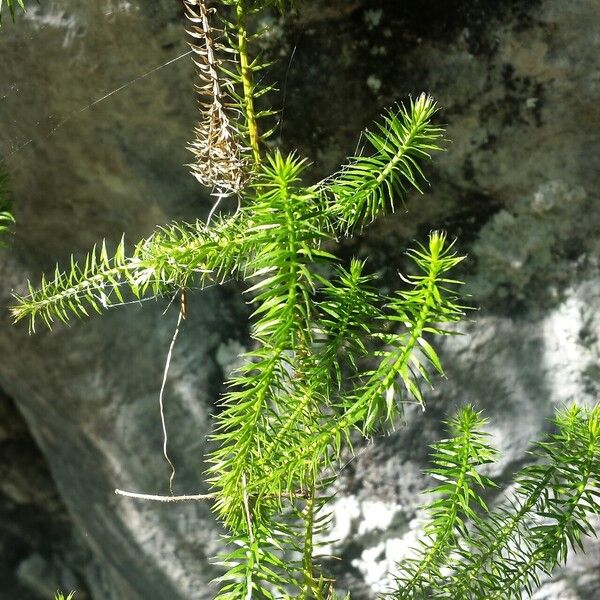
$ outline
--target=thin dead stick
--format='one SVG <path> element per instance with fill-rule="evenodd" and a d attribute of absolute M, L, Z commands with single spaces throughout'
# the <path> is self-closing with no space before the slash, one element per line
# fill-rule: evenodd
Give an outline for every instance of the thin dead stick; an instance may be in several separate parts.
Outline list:
<path fill-rule="evenodd" d="M 115 494 L 121 496 L 142 500 L 166 503 L 196 501 L 207 501 L 216 500 L 218 496 L 216 493 L 185 495 L 176 496 L 172 495 L 164 496 L 166 495 L 147 494 L 127 491 L 119 489 L 115 489 Z M 293 494 L 287 493 L 282 494 L 281 497 L 289 499 L 304 498 L 306 497 L 306 492 L 299 491 L 299 492 Z"/>
<path fill-rule="evenodd" d="M 161 387 L 159 395 L 159 405 L 162 429 L 163 433 L 163 455 L 171 468 L 171 472 L 169 480 L 169 491 L 171 496 L 173 496 L 173 483 L 176 472 L 176 469 L 167 452 L 168 438 L 164 409 L 164 392 L 165 388 L 175 343 L 179 333 L 182 320 L 185 318 L 185 309 L 183 301 L 182 306 L 179 312 L 178 318 L 174 334 L 171 341 L 165 365 Z"/>
<path fill-rule="evenodd" d="M 208 226 L 210 224 L 211 220 L 218 208 L 221 202 L 224 197 L 227 197 L 227 195 L 222 193 L 215 193 L 211 194 L 217 198 L 210 211 L 206 220 L 206 225 Z"/>
<path fill-rule="evenodd" d="M 176 496 L 172 494 L 167 496 L 163 495 L 141 493 L 115 489 L 115 494 L 121 496 L 139 500 L 167 503 L 203 501 L 210 501 L 218 499 L 218 494 L 214 493 L 186 495 L 182 495 Z M 292 500 L 297 499 L 307 499 L 307 492 L 303 490 L 299 490 L 293 493 L 282 493 L 280 496 L 268 495 L 267 498 L 276 497 L 284 498 Z M 368 448 L 372 446 L 372 440 L 356 454 L 349 459 L 338 471 L 338 475 L 352 462 L 361 456 Z M 244 492 L 244 506 L 246 514 L 249 507 L 247 505 L 249 497 Z M 243 484 L 243 489 L 246 489 L 245 475 L 242 482 Z"/>
<path fill-rule="evenodd" d="M 115 494 L 121 496 L 141 500 L 165 503 L 202 501 L 210 501 L 218 499 L 218 494 L 214 493 L 203 494 L 183 495 L 176 496 L 171 494 L 167 496 L 163 495 L 139 493 L 127 491 L 119 489 L 115 489 Z M 293 493 L 283 493 L 278 497 L 289 499 L 304 499 L 308 496 L 306 491 L 300 490 Z M 369 444 L 362 448 L 360 452 L 352 457 L 339 469 L 338 474 L 342 471 L 352 462 L 362 455 L 372 445 L 371 441 Z M 248 496 L 244 492 L 244 506 L 246 514 L 246 519 L 248 516 Z M 245 475 L 243 481 L 243 489 L 246 489 Z M 276 497 L 270 495 L 266 497 Z"/>
<path fill-rule="evenodd" d="M 118 495 L 135 499 L 151 501 L 167 503 L 193 501 L 203 501 L 216 499 L 216 494 L 206 494 L 188 495 L 174 496 L 172 495 L 168 496 L 138 493 L 115 489 L 115 494 Z"/>

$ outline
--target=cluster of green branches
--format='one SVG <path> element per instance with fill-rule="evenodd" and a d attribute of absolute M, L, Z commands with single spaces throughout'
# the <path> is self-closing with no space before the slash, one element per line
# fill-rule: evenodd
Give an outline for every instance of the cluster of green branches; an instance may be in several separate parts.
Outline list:
<path fill-rule="evenodd" d="M 223 588 L 222 598 L 240 598 L 252 591 L 270 597 L 276 563 L 282 570 L 277 581 L 281 591 L 294 580 L 312 596 L 323 585 L 308 556 L 298 565 L 280 560 L 277 546 L 270 552 L 268 541 L 285 534 L 293 551 L 299 538 L 294 528 L 281 519 L 290 511 L 305 518 L 311 541 L 317 531 L 318 479 L 322 470 L 336 460 L 355 428 L 368 435 L 380 425 L 392 425 L 400 410 L 399 398 L 423 402 L 418 380 L 441 368 L 436 352 L 424 336 L 446 334 L 439 324 L 457 321 L 462 316 L 446 273 L 460 261 L 443 233 L 432 232 L 427 244 L 410 251 L 416 272 L 406 276 L 407 288 L 387 298 L 374 291 L 363 263 L 354 260 L 347 270 L 326 247 L 327 242 L 369 222 L 392 207 L 394 200 L 380 189 L 399 191 L 418 182 L 421 171 L 416 163 L 434 149 L 442 131 L 430 122 L 435 110 L 434 102 L 425 95 L 385 116 L 378 133 L 371 133 L 372 154 L 355 157 L 331 179 L 308 187 L 301 181 L 307 163 L 293 155 L 285 157 L 277 152 L 267 156 L 256 171 L 242 207 L 235 214 L 217 218 L 210 227 L 200 222 L 161 228 L 127 256 L 123 241 L 110 256 L 105 244 L 91 252 L 81 266 L 73 259 L 67 272 L 59 269 L 13 308 L 15 319 L 29 318 L 32 329 L 39 318 L 48 325 L 123 302 L 126 294 L 139 298 L 235 277 L 248 282 L 247 292 L 256 307 L 252 332 L 256 346 L 246 357 L 246 363 L 233 378 L 212 438 L 219 444 L 211 457 L 210 479 L 216 491 L 215 510 L 232 531 L 232 543 L 240 547 L 226 562 L 255 552 L 253 559 L 234 564 Z M 353 370 L 352 386 L 346 385 L 348 370 Z M 377 365 L 364 359 L 375 354 Z M 390 331 L 390 322 L 402 325 Z"/>
<path fill-rule="evenodd" d="M 491 446 L 483 429 L 485 422 L 470 406 L 465 408 L 448 424 L 452 436 L 434 445 L 432 475 L 442 482 L 431 490 L 437 497 L 427 508 L 430 519 L 424 529 L 424 536 L 413 557 L 403 562 L 396 582 L 398 590 L 390 595 L 397 600 L 477 600 L 483 598 L 499 600 L 519 600 L 539 586 L 541 575 L 549 575 L 557 565 L 565 562 L 569 549 L 583 549 L 582 537 L 595 534 L 589 518 L 600 513 L 600 404 L 591 410 L 574 405 L 559 412 L 555 419 L 556 432 L 537 445 L 532 453 L 533 464 L 516 473 L 512 495 L 490 511 L 481 496 L 495 484 L 480 472 L 480 467 L 497 459 L 497 454 Z"/>
<path fill-rule="evenodd" d="M 208 473 L 215 513 L 228 530 L 228 550 L 220 560 L 226 571 L 219 581 L 218 600 L 297 598 L 335 599 L 335 586 L 315 561 L 316 536 L 327 527 L 328 493 L 343 451 L 351 450 L 355 435 L 367 438 L 395 427 L 406 402 L 425 406 L 423 387 L 443 372 L 434 341 L 453 332 L 453 325 L 464 317 L 452 271 L 461 260 L 444 234 L 437 231 L 407 252 L 413 267 L 399 279 L 399 291 L 386 295 L 378 291 L 368 263 L 355 259 L 345 265 L 334 253 L 335 242 L 366 227 L 401 203 L 410 189 L 420 191 L 425 179 L 422 166 L 439 147 L 444 131 L 435 123 L 436 103 L 425 94 L 386 112 L 365 137 L 366 147 L 326 180 L 309 184 L 309 164 L 295 154 L 265 153 L 260 119 L 273 113 L 257 111 L 255 100 L 270 90 L 255 83 L 266 64 L 251 54 L 256 35 L 249 34 L 248 21 L 258 10 L 287 8 L 284 1 L 223 0 L 220 16 L 202 0 L 184 0 L 199 78 L 201 119 L 190 147 L 195 157 L 191 172 L 219 198 L 235 193 L 240 206 L 233 214 L 211 214 L 210 222 L 174 223 L 160 228 L 129 251 L 123 239 L 111 252 L 104 242 L 85 258 L 42 278 L 40 286 L 17 298 L 12 310 L 15 320 L 27 319 L 32 331 L 40 321 L 49 327 L 136 299 L 163 296 L 238 279 L 254 309 L 251 332 L 254 345 L 231 378 L 214 427 Z M 442 480 L 430 509 L 432 519 L 416 557 L 401 565 L 394 598 L 479 598 L 506 590 L 516 598 L 565 557 L 567 545 L 590 531 L 587 513 L 596 510 L 598 414 L 571 410 L 558 419 L 559 433 L 539 448 L 548 464 L 529 468 L 518 477 L 516 500 L 490 514 L 476 488 L 493 484 L 476 469 L 496 458 L 482 430 L 483 420 L 471 409 L 465 409 L 450 425 L 453 437 L 435 446 L 435 475 Z"/>
<path fill-rule="evenodd" d="M 408 185 L 416 185 L 421 174 L 416 161 L 435 149 L 442 130 L 430 123 L 436 107 L 431 99 L 423 95 L 406 108 L 401 107 L 385 116 L 381 133 L 369 135 L 383 147 L 370 156 L 356 157 L 330 179 L 311 186 L 298 186 L 298 178 L 306 167 L 306 162 L 292 155 L 285 157 L 275 152 L 255 169 L 253 183 L 244 191 L 245 203 L 235 214 L 215 217 L 209 225 L 201 221 L 193 223 L 176 223 L 160 228 L 150 237 L 139 242 L 127 257 L 124 240 L 110 254 L 105 243 L 93 249 L 80 265 L 73 258 L 67 271 L 57 267 L 51 278 L 44 277 L 38 290 L 31 288 L 28 296 L 21 298 L 12 311 L 16 319 L 28 318 L 32 329 L 40 319 L 50 327 L 55 318 L 65 321 L 123 302 L 128 293 L 134 298 L 171 293 L 180 288 L 201 288 L 208 283 L 221 282 L 235 276 L 245 279 L 261 275 L 266 265 L 257 263 L 256 256 L 266 256 L 271 233 L 281 233 L 269 207 L 270 201 L 278 201 L 282 194 L 296 194 L 306 209 L 306 214 L 295 213 L 290 217 L 299 219 L 309 232 L 306 240 L 298 240 L 307 256 L 323 258 L 322 244 L 336 236 L 343 235 L 356 226 L 362 227 L 371 221 L 375 212 L 384 213 L 394 200 L 383 193 L 382 189 L 402 190 Z M 363 172 L 362 184 L 356 179 L 359 172 Z M 272 257 L 282 261 L 282 255 Z"/>

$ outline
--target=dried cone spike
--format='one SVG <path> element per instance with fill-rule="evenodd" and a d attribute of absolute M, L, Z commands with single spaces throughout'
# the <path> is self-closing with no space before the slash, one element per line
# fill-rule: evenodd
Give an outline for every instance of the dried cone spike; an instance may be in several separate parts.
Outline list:
<path fill-rule="evenodd" d="M 215 30 L 210 24 L 209 15 L 215 10 L 207 8 L 205 0 L 184 0 L 187 18 L 191 23 L 188 33 L 192 39 L 190 43 L 200 82 L 196 86 L 199 96 L 199 102 L 202 118 L 195 128 L 195 139 L 188 147 L 195 156 L 195 162 L 190 165 L 192 174 L 205 186 L 211 188 L 216 195 L 223 196 L 238 193 L 243 186 L 247 177 L 246 161 L 243 156 L 243 150 L 236 137 L 236 130 L 230 121 L 225 111 L 226 97 L 222 89 L 219 77 L 219 60 L 216 53 Z"/>

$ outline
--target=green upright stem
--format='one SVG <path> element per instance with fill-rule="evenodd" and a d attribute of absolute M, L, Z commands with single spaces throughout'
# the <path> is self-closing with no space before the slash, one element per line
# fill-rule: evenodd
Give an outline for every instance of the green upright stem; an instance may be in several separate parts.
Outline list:
<path fill-rule="evenodd" d="M 549 483 L 554 473 L 554 469 L 551 468 L 526 500 L 518 511 L 510 519 L 507 524 L 498 531 L 491 544 L 487 546 L 486 551 L 479 555 L 475 561 L 468 567 L 457 572 L 458 577 L 458 581 L 456 597 L 461 598 L 469 589 L 473 580 L 481 573 L 483 568 L 487 565 L 489 560 L 510 540 L 513 533 L 519 525 L 524 517 L 531 511 L 538 501 L 541 495 Z"/>
<path fill-rule="evenodd" d="M 593 460 L 589 455 L 582 480 L 578 486 L 575 496 L 570 502 L 570 506 L 561 517 L 555 527 L 543 536 L 528 561 L 522 564 L 516 569 L 510 570 L 510 578 L 501 582 L 502 586 L 500 590 L 487 597 L 491 600 L 501 600 L 505 595 L 507 589 L 512 589 L 519 580 L 528 577 L 534 577 L 537 568 L 547 572 L 547 566 L 550 562 L 553 568 L 561 562 L 556 549 L 556 540 L 566 537 L 575 548 L 575 544 L 568 532 L 569 525 L 576 521 L 574 514 L 586 492 L 592 473 Z M 590 449 L 593 453 L 594 449 L 591 444 Z"/>
<path fill-rule="evenodd" d="M 254 89 L 253 74 L 248 55 L 248 37 L 246 25 L 247 10 L 244 0 L 238 0 L 236 7 L 238 42 L 239 59 L 244 97 L 244 108 L 248 131 L 250 145 L 255 164 L 259 165 L 261 161 L 260 146 L 259 148 L 260 137 L 258 128 L 254 103 Z"/>
<path fill-rule="evenodd" d="M 303 582 L 299 600 L 308 600 L 313 597 L 316 585 L 313 567 L 313 544 L 316 488 L 315 475 L 313 472 L 311 485 L 308 492 L 306 504 L 302 514 L 305 523 L 305 527 L 302 568 L 303 578 Z"/>
<path fill-rule="evenodd" d="M 378 377 L 377 371 L 372 377 L 373 383 L 362 396 L 358 397 L 355 403 L 343 413 L 337 421 L 333 421 L 330 427 L 326 428 L 311 441 L 308 441 L 302 449 L 295 449 L 295 453 L 286 455 L 283 461 L 272 470 L 271 474 L 261 481 L 261 486 L 283 475 L 291 464 L 299 460 L 304 460 L 312 454 L 323 450 L 332 439 L 364 418 L 369 404 L 376 395 L 383 394 L 391 386 L 403 367 L 407 364 L 419 338 L 422 337 L 435 301 L 437 287 L 436 284 L 439 273 L 439 268 L 435 259 L 433 265 L 427 277 L 427 287 L 428 299 L 423 305 L 416 321 L 410 332 L 410 336 L 405 346 L 396 350 L 386 376 L 380 381 L 376 381 Z"/>
<path fill-rule="evenodd" d="M 470 451 L 472 431 L 470 430 L 463 435 L 461 440 L 462 456 L 460 475 L 455 484 L 453 493 L 448 500 L 451 506 L 450 510 L 445 516 L 445 522 L 443 530 L 436 537 L 433 543 L 425 553 L 420 558 L 420 564 L 409 580 L 403 585 L 398 594 L 397 599 L 410 599 L 423 582 L 423 575 L 431 571 L 435 573 L 435 569 L 440 558 L 444 558 L 448 547 L 448 543 L 452 538 L 457 522 L 461 522 L 459 515 L 460 508 L 464 506 L 464 484 L 470 467 L 471 449 Z"/>

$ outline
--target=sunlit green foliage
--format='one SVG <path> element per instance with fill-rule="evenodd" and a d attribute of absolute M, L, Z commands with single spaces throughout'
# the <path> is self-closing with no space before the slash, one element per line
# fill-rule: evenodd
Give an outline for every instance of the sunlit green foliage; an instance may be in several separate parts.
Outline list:
<path fill-rule="evenodd" d="M 419 163 L 423 160 L 430 158 L 430 152 L 440 150 L 438 143 L 443 131 L 440 127 L 433 126 L 431 120 L 436 110 L 435 104 L 422 95 L 407 108 L 403 106 L 396 110 L 389 111 L 380 122 L 376 123 L 376 131 L 367 131 L 363 134 L 377 152 L 372 154 L 351 159 L 349 163 L 325 188 L 336 197 L 335 211 L 348 231 L 369 223 L 388 210 L 393 211 L 396 203 L 401 201 L 408 188 L 417 188 L 420 192 L 419 181 L 426 181 Z"/>
<path fill-rule="evenodd" d="M 264 251 L 261 245 L 266 231 L 278 224 L 261 223 L 256 210 L 266 199 L 256 194 L 262 188 L 270 190 L 267 200 L 280 201 L 273 191 L 289 173 L 296 177 L 304 162 L 292 156 L 285 159 L 275 154 L 256 172 L 257 182 L 247 193 L 247 201 L 235 215 L 215 218 L 209 227 L 201 221 L 191 224 L 174 224 L 159 228 L 150 238 L 140 241 L 127 257 L 123 240 L 111 255 L 104 243 L 91 251 L 82 265 L 73 260 L 67 271 L 57 267 L 52 276 L 43 278 L 38 291 L 31 288 L 29 296 L 20 298 L 13 312 L 16 319 L 29 318 L 32 330 L 39 319 L 50 327 L 55 318 L 66 322 L 73 316 L 80 317 L 122 302 L 127 295 L 131 298 L 169 293 L 180 287 L 201 287 L 207 282 L 221 281 L 234 276 L 250 277 L 260 271 L 255 260 L 255 255 Z M 423 95 L 393 116 L 394 128 L 389 133 L 389 143 L 403 150 L 390 156 L 387 151 L 374 146 L 371 153 L 362 157 L 362 172 L 383 189 L 396 189 L 398 178 L 404 178 L 404 185 L 418 186 L 419 171 L 409 165 L 415 163 L 414 156 L 427 157 L 440 133 L 440 129 L 430 124 L 435 105 L 429 97 Z M 311 215 L 298 214 L 301 219 L 310 218 L 314 248 L 304 240 L 305 248 L 314 252 L 325 239 L 348 233 L 348 224 L 361 227 L 366 225 L 378 214 L 384 214 L 392 201 L 373 184 L 369 184 L 368 214 L 362 210 L 365 201 L 362 192 L 354 201 L 348 191 L 348 172 L 356 167 L 359 159 L 353 159 L 347 168 L 323 183 L 303 188 L 302 194 L 309 198 Z M 273 167 L 277 162 L 288 171 L 279 172 Z"/>
<path fill-rule="evenodd" d="M 494 484 L 478 472 L 478 467 L 495 460 L 496 455 L 482 430 L 484 422 L 470 407 L 464 408 L 450 424 L 452 437 L 435 445 L 433 475 L 443 483 L 432 490 L 438 496 L 428 507 L 430 520 L 425 529 L 425 536 L 414 557 L 401 564 L 397 592 L 392 596 L 398 600 L 477 600 L 484 598 L 499 600 L 517 600 L 530 596 L 539 585 L 541 575 L 550 574 L 557 565 L 564 564 L 570 549 L 582 549 L 582 537 L 595 534 L 590 519 L 592 515 L 600 515 L 600 405 L 588 410 L 574 405 L 559 412 L 555 421 L 557 431 L 535 447 L 534 455 L 538 461 L 515 476 L 515 488 L 506 501 L 490 512 L 481 496 L 484 488 Z"/>
<path fill-rule="evenodd" d="M 371 154 L 357 158 L 328 181 L 308 187 L 303 183 L 306 161 L 275 152 L 257 169 L 243 205 L 234 215 L 218 218 L 211 224 L 171 225 L 138 243 L 129 257 L 122 241 L 110 256 L 105 244 L 91 252 L 81 266 L 73 259 L 68 270 L 58 269 L 12 309 L 16 319 L 28 317 L 32 328 L 38 318 L 49 326 L 54 321 L 84 316 L 130 298 L 172 293 L 176 290 L 237 277 L 248 282 L 248 293 L 255 307 L 253 335 L 256 345 L 232 380 L 212 437 L 219 445 L 211 457 L 210 479 L 218 495 L 215 507 L 240 548 L 225 561 L 255 553 L 251 563 L 234 563 L 222 597 L 243 597 L 250 588 L 265 595 L 271 586 L 302 580 L 298 567 L 277 557 L 278 544 L 297 545 L 298 532 L 282 518 L 285 503 L 300 514 L 306 490 L 322 470 L 338 458 L 353 429 L 369 435 L 379 426 L 392 426 L 400 411 L 399 399 L 424 403 L 418 379 L 429 380 L 430 369 L 441 372 L 440 361 L 426 337 L 446 334 L 441 325 L 459 320 L 463 312 L 450 288 L 456 283 L 446 275 L 460 260 L 442 233 L 431 233 L 428 243 L 409 252 L 417 273 L 405 277 L 407 287 L 389 298 L 376 293 L 363 263 L 354 260 L 346 270 L 324 245 L 383 214 L 392 201 L 379 187 L 397 194 L 407 185 L 417 186 L 416 158 L 427 158 L 441 132 L 429 122 L 435 109 L 432 100 L 424 95 L 384 120 L 392 153 L 374 136 Z M 349 172 L 356 172 L 359 163 L 369 188 L 352 197 Z M 353 372 L 352 386 L 345 385 L 341 368 Z M 369 209 L 363 211 L 366 196 Z"/>

